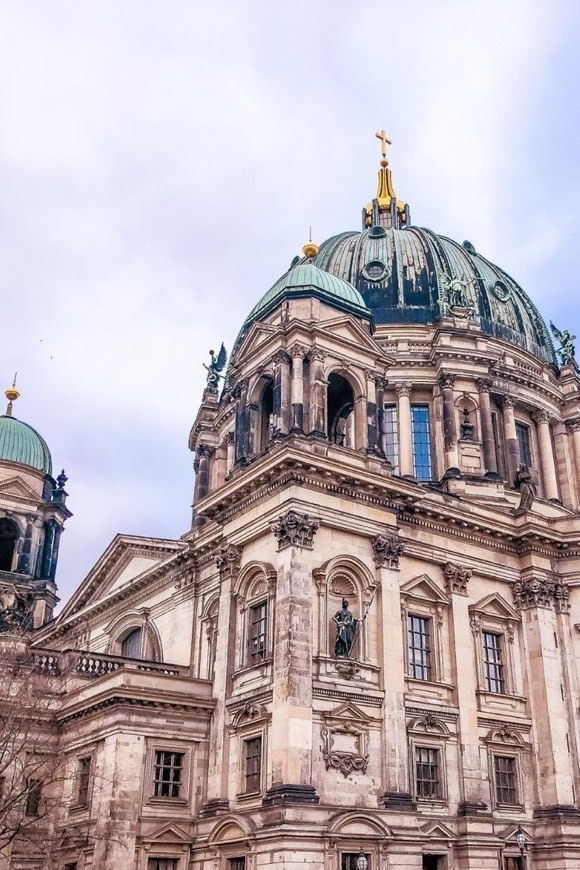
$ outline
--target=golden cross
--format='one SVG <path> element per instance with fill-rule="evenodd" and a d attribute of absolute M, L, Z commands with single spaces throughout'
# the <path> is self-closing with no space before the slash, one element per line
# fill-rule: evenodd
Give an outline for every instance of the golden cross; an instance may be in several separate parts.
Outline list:
<path fill-rule="evenodd" d="M 375 133 L 375 137 L 381 140 L 381 149 L 382 157 L 386 159 L 387 149 L 387 143 L 388 145 L 392 144 L 391 140 L 387 138 L 384 129 L 379 132 Z"/>

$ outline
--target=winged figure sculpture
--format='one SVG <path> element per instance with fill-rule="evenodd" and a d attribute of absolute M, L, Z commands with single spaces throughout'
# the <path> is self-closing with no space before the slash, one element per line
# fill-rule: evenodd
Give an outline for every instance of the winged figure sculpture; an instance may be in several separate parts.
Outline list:
<path fill-rule="evenodd" d="M 217 356 L 213 350 L 209 351 L 211 360 L 209 365 L 203 364 L 207 371 L 207 376 L 206 389 L 217 393 L 220 378 L 224 377 L 221 373 L 226 365 L 227 357 L 227 353 L 223 341 Z"/>
<path fill-rule="evenodd" d="M 571 334 L 568 330 L 560 331 L 550 320 L 550 327 L 555 338 L 560 342 L 561 346 L 558 350 L 563 365 L 571 364 L 578 367 L 575 358 L 575 346 L 574 342 L 577 336 Z"/>

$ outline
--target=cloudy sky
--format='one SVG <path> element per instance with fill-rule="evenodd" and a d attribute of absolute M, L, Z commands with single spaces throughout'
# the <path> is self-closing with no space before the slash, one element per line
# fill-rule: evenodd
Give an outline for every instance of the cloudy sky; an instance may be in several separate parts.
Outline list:
<path fill-rule="evenodd" d="M 231 343 L 246 314 L 298 253 L 312 224 L 314 240 L 359 227 L 361 207 L 374 195 L 378 150 L 374 132 L 384 126 L 393 141 L 390 157 L 397 194 L 411 204 L 413 222 L 473 245 L 519 280 L 548 318 L 580 335 L 577 242 L 580 225 L 579 121 L 580 59 L 577 49 L 580 6 L 575 0 L 307 0 L 99 0 L 0 0 L 0 290 L 2 302 L 1 380 L 7 387 L 16 369 L 22 394 L 14 413 L 40 430 L 50 445 L 57 471 L 66 467 L 72 518 L 63 539 L 59 572 L 60 593 L 65 600 L 117 531 L 178 537 L 189 525 L 193 473 L 186 440 L 202 393 L 208 348 Z"/>

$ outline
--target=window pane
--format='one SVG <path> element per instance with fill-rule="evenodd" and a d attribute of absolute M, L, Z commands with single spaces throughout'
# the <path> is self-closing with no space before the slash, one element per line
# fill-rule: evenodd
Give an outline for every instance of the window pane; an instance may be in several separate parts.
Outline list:
<path fill-rule="evenodd" d="M 180 795 L 181 781 L 184 754 L 182 753 L 163 751 L 156 751 L 155 756 L 154 779 L 154 797 L 161 797 L 178 798 Z"/>
<path fill-rule="evenodd" d="M 357 870 L 357 862 L 360 857 L 360 852 L 356 853 L 342 853 L 341 858 L 341 870 Z M 367 860 L 368 864 L 368 870 L 372 870 L 370 856 L 368 853 L 362 853 Z"/>
<path fill-rule="evenodd" d="M 245 870 L 246 866 L 246 861 L 245 857 L 236 857 L 228 860 L 228 870 Z"/>
<path fill-rule="evenodd" d="M 530 430 L 529 426 L 516 422 L 515 427 L 519 453 L 519 462 L 528 466 L 532 466 L 530 435 Z"/>
<path fill-rule="evenodd" d="M 178 864 L 176 858 L 149 858 L 148 861 L 147 870 L 177 870 Z"/>
<path fill-rule="evenodd" d="M 431 679 L 430 623 L 430 619 L 413 615 L 408 615 L 408 641 L 409 675 L 416 679 L 427 680 Z"/>
<path fill-rule="evenodd" d="M 417 798 L 431 799 L 440 797 L 439 772 L 439 750 L 437 749 L 422 747 L 416 747 L 415 754 Z"/>
<path fill-rule="evenodd" d="M 483 632 L 483 642 L 484 660 L 485 678 L 487 691 L 497 693 L 504 693 L 505 689 L 504 668 L 502 657 L 502 636 L 498 634 L 487 632 Z"/>
<path fill-rule="evenodd" d="M 429 410 L 428 406 L 418 405 L 411 406 L 412 438 L 414 470 L 414 474 L 417 480 L 430 480 L 432 472 L 431 469 L 431 455 L 429 421 Z"/>
<path fill-rule="evenodd" d="M 248 740 L 244 741 L 245 757 L 245 792 L 255 792 L 261 790 L 262 741 L 262 737 L 256 737 Z"/>
<path fill-rule="evenodd" d="M 128 658 L 141 658 L 141 644 L 142 632 L 140 628 L 135 628 L 124 639 L 121 646 L 121 655 Z"/>
<path fill-rule="evenodd" d="M 386 457 L 391 463 L 393 473 L 399 474 L 399 445 L 397 405 L 386 405 L 383 414 L 383 447 Z"/>
<path fill-rule="evenodd" d="M 250 659 L 252 663 L 262 662 L 266 655 L 267 625 L 267 602 L 262 602 L 250 608 Z"/>
<path fill-rule="evenodd" d="M 494 762 L 495 776 L 496 798 L 499 803 L 517 804 L 516 758 L 510 757 L 494 756 Z"/>

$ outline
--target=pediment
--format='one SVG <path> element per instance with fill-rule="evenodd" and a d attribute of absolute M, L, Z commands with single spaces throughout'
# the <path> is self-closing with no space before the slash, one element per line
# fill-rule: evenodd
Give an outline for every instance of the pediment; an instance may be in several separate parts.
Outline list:
<path fill-rule="evenodd" d="M 425 600 L 435 604 L 448 604 L 448 598 L 439 588 L 437 584 L 426 574 L 422 574 L 407 581 L 401 585 L 400 590 L 401 595 L 404 596 Z"/>
<path fill-rule="evenodd" d="M 237 841 L 247 839 L 249 835 L 253 832 L 255 828 L 251 820 L 237 815 L 230 815 L 221 818 L 210 832 L 208 839 L 208 843 L 214 843 L 228 841 Z"/>
<path fill-rule="evenodd" d="M 430 821 L 421 827 L 421 832 L 431 839 L 441 839 L 450 840 L 455 839 L 455 835 L 453 831 L 441 822 Z"/>
<path fill-rule="evenodd" d="M 180 542 L 164 539 L 117 535 L 81 584 L 57 619 L 58 625 L 87 606 L 110 597 L 138 582 L 147 574 L 159 569 L 164 563 L 169 563 L 182 552 L 183 546 Z"/>
<path fill-rule="evenodd" d="M 380 359 L 385 365 L 391 362 L 392 358 L 387 355 L 384 350 L 373 338 L 365 327 L 352 316 L 343 315 L 326 320 L 322 320 L 317 323 L 317 332 L 325 338 L 327 342 L 333 338 L 339 339 L 341 343 L 347 342 L 355 346 L 359 352 L 367 352 Z"/>
<path fill-rule="evenodd" d="M 481 613 L 498 618 L 519 621 L 519 615 L 514 609 L 499 593 L 494 593 L 485 597 L 475 604 L 469 607 L 470 612 Z"/>
<path fill-rule="evenodd" d="M 511 824 L 497 832 L 497 837 L 503 841 L 515 843 L 515 838 L 518 831 L 521 828 L 525 836 L 528 843 L 534 842 L 532 836 L 525 826 Z"/>
<path fill-rule="evenodd" d="M 235 353 L 235 359 L 231 361 L 237 367 L 240 361 L 249 353 L 253 355 L 259 352 L 262 346 L 266 343 L 270 342 L 272 336 L 276 331 L 276 327 L 266 322 L 260 321 L 256 321 L 251 325 L 249 330 L 244 336 L 240 344 Z"/>
<path fill-rule="evenodd" d="M 324 712 L 323 716 L 326 722 L 335 722 L 364 724 L 365 725 L 371 721 L 370 718 L 355 705 L 347 701 L 333 710 Z"/>
<path fill-rule="evenodd" d="M 182 828 L 174 823 L 167 823 L 152 831 L 143 839 L 150 842 L 169 844 L 182 844 L 191 842 L 191 836 Z"/>
<path fill-rule="evenodd" d="M 388 838 L 392 837 L 392 829 L 381 820 L 363 812 L 353 811 L 342 812 L 331 818 L 328 827 L 328 834 L 335 834 L 361 836 L 370 836 L 384 838 Z"/>
<path fill-rule="evenodd" d="M 39 504 L 42 500 L 38 493 L 24 481 L 20 478 L 15 476 L 0 482 L 0 497 L 11 498 L 17 501 L 24 502 L 28 504 Z"/>

